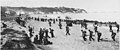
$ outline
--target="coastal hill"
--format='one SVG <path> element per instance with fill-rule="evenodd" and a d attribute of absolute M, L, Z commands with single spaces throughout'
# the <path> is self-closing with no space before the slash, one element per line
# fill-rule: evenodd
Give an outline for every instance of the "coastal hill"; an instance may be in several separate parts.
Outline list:
<path fill-rule="evenodd" d="M 1 10 L 4 9 L 15 11 L 15 12 L 18 11 L 30 12 L 35 13 L 41 13 L 41 12 L 45 14 L 49 14 L 58 13 L 86 13 L 88 12 L 84 9 L 78 9 L 74 8 L 62 7 L 14 7 L 6 6 L 2 6 Z"/>

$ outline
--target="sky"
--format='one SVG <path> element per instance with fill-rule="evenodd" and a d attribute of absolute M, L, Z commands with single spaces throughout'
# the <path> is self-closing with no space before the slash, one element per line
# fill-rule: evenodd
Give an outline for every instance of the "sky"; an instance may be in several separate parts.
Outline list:
<path fill-rule="evenodd" d="M 120 12 L 120 3 L 119 5 L 120 1 L 118 0 L 0 0 L 0 5 L 3 6 L 8 6 L 21 7 L 19 6 L 28 7 L 63 7 L 61 6 L 68 7 L 79 8 L 87 10 L 89 12 Z"/>

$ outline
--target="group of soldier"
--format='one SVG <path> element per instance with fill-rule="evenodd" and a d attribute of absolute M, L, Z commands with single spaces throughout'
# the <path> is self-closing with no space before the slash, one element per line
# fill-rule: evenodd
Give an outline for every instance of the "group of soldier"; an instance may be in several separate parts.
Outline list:
<path fill-rule="evenodd" d="M 85 30 L 81 30 L 83 39 L 85 41 L 87 41 L 86 35 L 87 37 L 86 32 L 87 34 L 86 30 L 88 30 L 89 32 L 89 39 L 91 42 L 91 40 L 95 41 L 96 40 L 92 37 L 94 36 L 96 36 L 92 34 L 95 32 L 95 34 L 97 34 L 97 41 L 99 42 L 103 40 L 102 37 L 101 39 L 102 34 L 99 30 L 98 32 L 98 23 L 96 22 L 93 24 L 94 30 L 95 31 L 91 31 L 91 30 L 87 28 L 86 23 L 84 27 L 85 29 Z M 114 31 L 113 32 L 112 25 L 109 26 L 111 34 L 111 38 L 112 38 L 114 42 L 115 40 L 116 33 Z M 119 32 L 119 25 L 117 25 L 117 32 Z M 81 23 L 81 25 L 82 25 L 82 24 Z"/>
<path fill-rule="evenodd" d="M 38 44 L 42 44 L 47 45 L 47 44 L 51 44 L 53 43 L 49 41 L 48 38 L 52 38 L 55 37 L 54 32 L 55 31 L 51 28 L 47 29 L 45 28 L 40 28 L 38 35 L 35 35 L 34 39 L 34 43 Z M 85 28 L 82 30 L 81 29 L 82 35 L 82 37 L 84 41 L 88 41 L 87 40 L 86 36 L 87 38 L 87 34 L 86 34 L 88 30 L 89 32 L 89 41 L 95 41 L 95 38 L 92 37 L 95 36 L 93 33 L 97 34 L 96 35 L 97 37 L 97 41 L 99 42 L 103 39 L 101 39 L 102 34 L 99 30 L 98 32 L 98 23 L 96 22 L 93 24 L 94 30 L 93 32 L 91 29 L 88 29 L 87 24 L 86 22 L 81 22 L 80 25 L 81 23 L 81 28 Z M 34 19 L 36 21 L 41 21 L 45 22 L 48 21 L 49 26 L 52 27 L 52 24 L 55 24 L 57 21 L 59 24 L 58 23 L 59 29 L 62 29 L 62 22 L 64 22 L 62 21 L 66 22 L 66 27 L 65 25 L 66 30 L 66 34 L 64 35 L 71 35 L 70 32 L 70 27 L 72 26 L 72 22 L 69 20 L 64 21 L 65 20 L 59 19 L 47 19 L 41 18 L 43 19 L 35 18 L 32 17 L 28 19 Z M 116 33 L 113 31 L 112 26 L 113 25 L 109 24 L 110 31 L 111 33 L 111 37 L 113 40 L 114 42 L 115 40 Z M 34 36 L 34 30 L 33 32 L 34 28 L 29 26 L 28 25 L 29 35 L 30 38 Z M 119 26 L 117 23 L 116 27 L 118 28 L 117 31 L 118 33 L 119 31 Z M 4 28 L 5 27 L 7 26 L 3 23 L 2 22 Z M 47 34 L 50 33 L 51 35 L 51 37 Z M 20 21 L 18 20 L 17 20 L 18 22 Z"/>
<path fill-rule="evenodd" d="M 103 40 L 101 39 L 102 33 L 100 31 L 98 31 L 98 23 L 96 22 L 93 24 L 93 27 L 94 27 L 94 31 L 93 31 L 87 28 L 87 23 L 86 22 L 81 22 L 81 28 L 85 28 L 85 30 L 81 30 L 82 33 L 82 36 L 84 41 L 87 41 L 87 38 L 86 37 L 87 37 L 87 34 L 86 34 L 87 33 L 86 30 L 88 30 L 89 31 L 89 39 L 91 42 L 92 40 L 95 41 L 95 39 L 92 37 L 95 36 L 95 35 L 92 34 L 95 33 L 97 35 L 97 40 L 99 42 L 100 40 Z M 55 24 L 57 20 L 59 24 L 58 25 L 60 29 L 62 29 L 62 22 L 64 21 L 62 19 L 45 19 L 43 18 L 43 19 L 41 19 L 41 21 L 45 22 L 45 21 L 48 21 L 49 26 L 52 27 L 52 23 Z M 68 22 L 67 21 L 65 21 L 66 22 L 66 35 L 70 35 L 70 28 L 69 28 L 71 23 L 72 24 L 72 22 L 69 22 L 69 19 Z M 111 38 L 113 39 L 113 41 L 115 41 L 115 36 L 116 36 L 116 33 L 112 30 L 112 25 L 111 24 L 109 24 L 110 31 L 112 34 L 111 34 Z M 40 30 L 42 30 L 42 32 L 44 32 L 46 35 L 45 37 L 50 37 L 48 36 L 48 30 L 43 28 L 43 30 L 41 29 Z M 50 28 L 50 32 L 52 37 L 54 37 L 53 29 Z M 40 21 L 40 19 L 39 18 L 34 18 L 34 20 L 36 20 L 36 21 Z M 119 25 L 116 25 L 117 28 L 118 28 L 117 30 L 117 32 L 119 32 Z M 30 32 L 30 36 L 32 36 L 31 32 L 32 33 L 31 31 L 29 31 Z M 40 36 L 42 38 L 43 36 Z M 31 19 L 33 19 L 33 17 Z M 43 30 L 45 30 L 43 31 Z M 31 29 L 30 29 L 31 30 Z M 41 32 L 41 31 L 40 31 Z"/>
<path fill-rule="evenodd" d="M 54 38 L 55 37 L 54 32 L 55 31 L 51 28 L 49 28 L 49 30 L 45 28 L 40 28 L 39 32 L 36 36 L 35 34 L 34 41 L 32 41 L 36 44 L 42 44 L 47 45 L 48 44 L 52 44 L 52 42 L 48 41 L 48 38 Z M 29 26 L 29 32 L 30 38 L 34 36 L 34 32 L 32 27 Z M 51 35 L 51 37 L 47 34 L 50 33 Z"/>

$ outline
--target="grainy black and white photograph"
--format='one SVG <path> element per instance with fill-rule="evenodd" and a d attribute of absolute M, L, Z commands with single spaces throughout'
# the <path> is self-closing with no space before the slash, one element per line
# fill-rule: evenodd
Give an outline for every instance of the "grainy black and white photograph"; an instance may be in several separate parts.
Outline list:
<path fill-rule="evenodd" d="M 1 12 L 0 21 L 0 49 L 3 50 L 120 50 L 119 48 L 120 42 L 119 44 L 120 26 L 120 0 L 0 0 L 0 8 Z"/>

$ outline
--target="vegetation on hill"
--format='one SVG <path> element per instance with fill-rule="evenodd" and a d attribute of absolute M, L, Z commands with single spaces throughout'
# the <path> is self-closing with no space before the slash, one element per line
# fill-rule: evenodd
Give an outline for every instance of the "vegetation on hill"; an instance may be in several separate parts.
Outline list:
<path fill-rule="evenodd" d="M 1 7 L 1 16 L 3 17 L 12 16 L 16 15 L 16 12 L 12 10 L 9 10 L 5 7 Z"/>
<path fill-rule="evenodd" d="M 26 7 L 2 7 L 3 10 L 4 8 L 7 9 L 17 11 L 22 11 L 20 10 L 27 12 L 42 12 L 46 14 L 51 14 L 49 13 L 53 14 L 54 12 L 67 13 L 87 13 L 87 11 L 83 9 L 78 9 L 65 7 L 34 7 L 30 8 Z"/>

